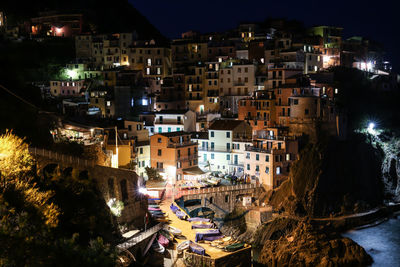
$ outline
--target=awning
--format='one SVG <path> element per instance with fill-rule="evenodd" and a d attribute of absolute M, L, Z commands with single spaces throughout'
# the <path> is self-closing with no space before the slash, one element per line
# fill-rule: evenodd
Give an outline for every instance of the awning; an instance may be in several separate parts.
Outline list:
<path fill-rule="evenodd" d="M 184 175 L 186 174 L 187 175 L 202 175 L 206 173 L 197 166 L 194 167 L 188 168 L 182 170 Z"/>

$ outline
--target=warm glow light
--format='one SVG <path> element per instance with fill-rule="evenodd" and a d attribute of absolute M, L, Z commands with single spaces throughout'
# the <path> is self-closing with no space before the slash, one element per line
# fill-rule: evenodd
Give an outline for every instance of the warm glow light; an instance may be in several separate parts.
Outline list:
<path fill-rule="evenodd" d="M 56 32 L 59 33 L 63 32 L 62 31 L 62 28 L 56 28 Z"/>
<path fill-rule="evenodd" d="M 139 188 L 139 193 L 144 194 L 144 195 L 148 193 L 148 190 L 146 188 L 142 187 Z"/>

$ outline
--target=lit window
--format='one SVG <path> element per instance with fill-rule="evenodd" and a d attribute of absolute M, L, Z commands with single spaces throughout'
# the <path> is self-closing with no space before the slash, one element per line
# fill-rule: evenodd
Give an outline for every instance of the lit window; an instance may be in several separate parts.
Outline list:
<path fill-rule="evenodd" d="M 276 169 L 276 174 L 280 174 L 281 173 L 281 169 L 282 168 L 278 167 Z"/>
<path fill-rule="evenodd" d="M 108 107 L 111 106 L 111 101 L 107 101 L 107 105 Z"/>
<path fill-rule="evenodd" d="M 146 74 L 149 75 L 150 75 L 150 68 L 146 68 Z"/>
<path fill-rule="evenodd" d="M 286 161 L 290 161 L 290 154 L 288 154 L 290 153 L 286 154 Z"/>
<path fill-rule="evenodd" d="M 151 66 L 151 59 L 149 59 L 151 58 L 147 59 L 147 65 L 150 66 Z"/>
<path fill-rule="evenodd" d="M 335 94 L 338 94 L 338 88 L 335 89 Z"/>
<path fill-rule="evenodd" d="M 157 70 L 157 74 L 160 75 L 161 73 L 161 68 L 158 67 Z"/>

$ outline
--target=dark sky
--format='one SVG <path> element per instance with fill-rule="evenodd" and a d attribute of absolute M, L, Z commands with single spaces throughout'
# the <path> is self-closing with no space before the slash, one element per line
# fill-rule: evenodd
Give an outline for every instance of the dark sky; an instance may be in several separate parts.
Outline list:
<path fill-rule="evenodd" d="M 128 0 L 165 35 L 170 38 L 179 37 L 180 33 L 192 29 L 202 32 L 221 31 L 236 27 L 240 21 L 247 20 L 255 21 L 264 19 L 268 17 L 280 17 L 300 20 L 304 22 L 306 26 L 321 25 L 329 25 L 340 26 L 344 28 L 344 36 L 348 37 L 356 35 L 370 38 L 380 42 L 384 45 L 389 60 L 391 60 L 396 70 L 400 70 L 400 53 L 397 44 L 400 40 L 400 14 L 399 9 L 395 8 L 395 0 L 368 1 L 348 0 L 327 1 L 303 0 L 270 1 L 240 0 L 206 0 L 200 1 L 166 0 L 154 0 L 140 1 Z"/>

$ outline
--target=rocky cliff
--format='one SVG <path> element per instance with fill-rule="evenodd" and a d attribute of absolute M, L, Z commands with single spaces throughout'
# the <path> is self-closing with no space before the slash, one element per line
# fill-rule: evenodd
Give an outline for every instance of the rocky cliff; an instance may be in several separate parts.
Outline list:
<path fill-rule="evenodd" d="M 301 153 L 299 159 L 292 167 L 289 179 L 277 189 L 269 192 L 266 196 L 265 202 L 271 205 L 276 209 L 287 213 L 291 215 L 302 216 L 320 217 L 364 211 L 382 204 L 383 198 L 383 186 L 381 178 L 381 163 L 382 157 L 380 153 L 370 145 L 362 135 L 355 135 L 345 141 L 331 139 L 315 144 L 308 145 Z"/>

